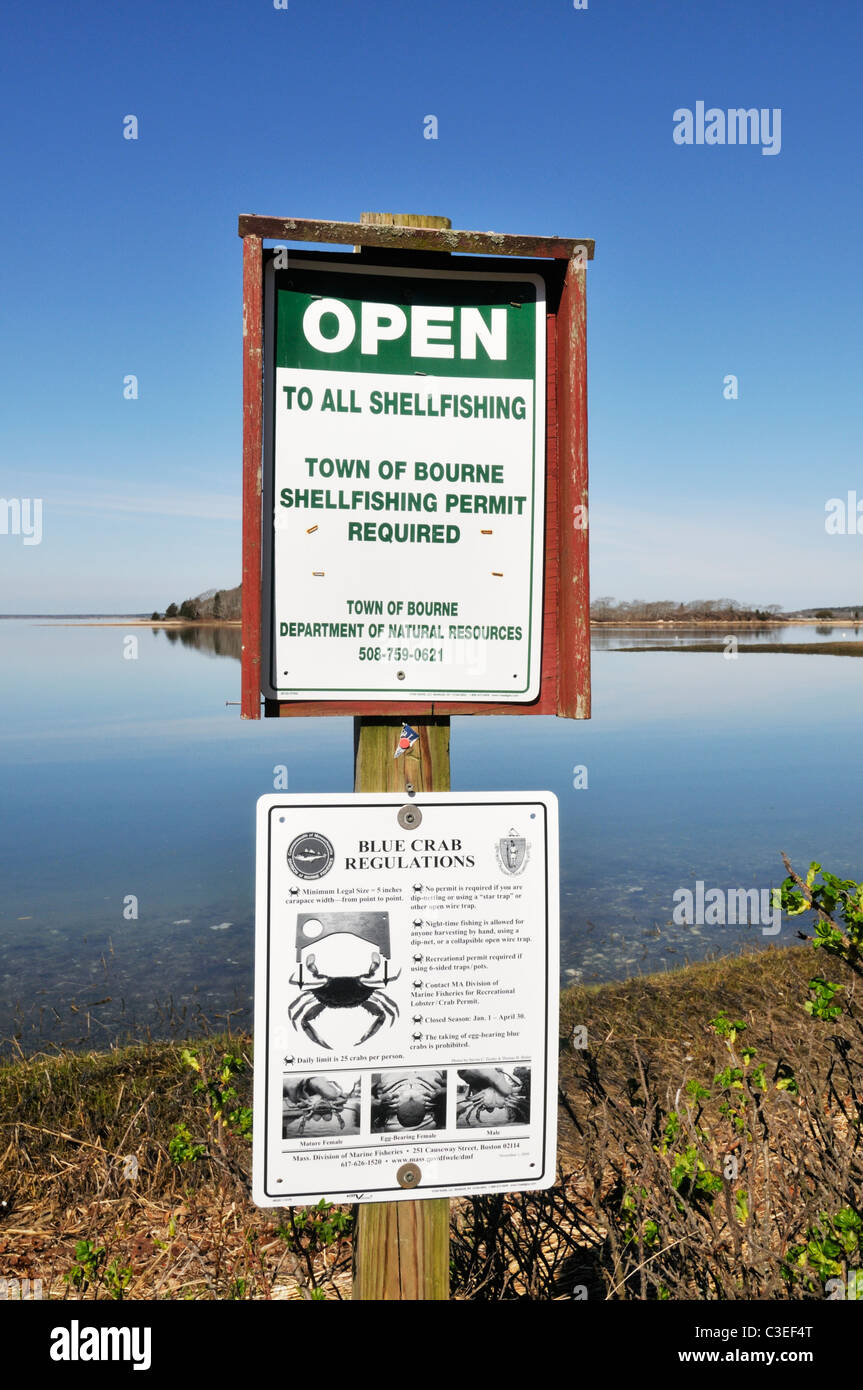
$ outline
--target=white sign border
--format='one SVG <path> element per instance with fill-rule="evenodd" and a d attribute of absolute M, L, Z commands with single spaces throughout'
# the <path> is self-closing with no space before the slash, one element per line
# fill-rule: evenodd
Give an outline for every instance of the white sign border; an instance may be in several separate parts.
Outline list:
<path fill-rule="evenodd" d="M 527 1183 L 520 1179 L 508 1187 L 504 1181 L 440 1184 L 412 1189 L 389 1186 L 357 1192 L 352 1189 L 326 1195 L 326 1200 L 336 1203 L 429 1199 L 437 1196 L 455 1198 L 495 1193 L 539 1190 L 553 1186 L 557 1176 L 557 1118 L 559 954 L 559 832 L 557 795 L 549 791 L 420 793 L 410 801 L 421 809 L 424 804 L 511 806 L 527 804 L 543 805 L 545 811 L 546 963 L 545 1040 L 542 1129 L 542 1172 Z M 320 1197 L 319 1190 L 285 1196 L 267 1191 L 267 1162 L 269 1127 L 270 1018 L 269 959 L 271 856 L 270 818 L 280 808 L 315 810 L 327 806 L 356 809 L 364 805 L 401 807 L 407 800 L 403 793 L 360 793 L 336 794 L 271 793 L 258 798 L 256 812 L 256 877 L 253 1138 L 252 1199 L 260 1207 L 303 1205 Z"/>
<path fill-rule="evenodd" d="M 261 666 L 261 687 L 264 697 L 282 702 L 348 703 L 356 701 L 383 703 L 471 703 L 530 704 L 539 697 L 541 684 L 544 613 L 546 477 L 547 470 L 546 421 L 547 365 L 546 338 L 547 293 L 545 277 L 534 271 L 501 272 L 458 267 L 442 269 L 411 266 L 380 265 L 358 260 L 357 264 L 311 260 L 289 253 L 287 269 L 342 272 L 353 274 L 474 280 L 532 284 L 535 290 L 534 433 L 533 479 L 535 501 L 532 532 L 534 563 L 531 579 L 529 654 L 526 690 L 517 693 L 477 690 L 441 691 L 407 688 L 331 691 L 314 688 L 278 687 L 273 683 L 275 648 L 275 540 L 274 523 L 275 493 L 275 257 L 269 257 L 264 270 L 264 414 L 262 493 L 263 504 Z"/>

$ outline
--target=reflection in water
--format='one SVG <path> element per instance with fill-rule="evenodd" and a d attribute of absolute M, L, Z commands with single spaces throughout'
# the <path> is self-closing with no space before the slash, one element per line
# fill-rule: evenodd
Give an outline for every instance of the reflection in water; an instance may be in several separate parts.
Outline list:
<path fill-rule="evenodd" d="M 861 625 L 850 623 L 826 625 L 796 624 L 781 625 L 752 623 L 728 627 L 703 624 L 688 626 L 657 625 L 625 627 L 595 626 L 591 628 L 591 646 L 595 651 L 641 649 L 648 646 L 660 648 L 720 643 L 733 634 L 740 645 L 808 644 L 826 636 L 836 641 L 861 637 Z M 241 629 L 239 625 L 222 625 L 208 624 L 153 628 L 154 634 L 162 634 L 170 644 L 196 649 L 207 655 L 241 659 Z"/>
<path fill-rule="evenodd" d="M 653 624 L 641 626 L 591 626 L 591 645 L 594 650 L 615 650 L 648 645 L 688 645 L 694 642 L 719 641 L 727 635 L 736 634 L 740 640 L 769 640 L 775 642 L 789 640 L 788 633 L 807 630 L 756 623 L 728 627 L 722 625 L 714 626 L 707 623 L 687 626 Z"/>
<path fill-rule="evenodd" d="M 603 626 L 591 628 L 591 646 L 594 651 L 651 650 L 720 650 L 733 636 L 739 649 L 794 650 L 819 644 L 825 636 L 834 644 L 859 642 L 863 633 L 858 623 L 834 623 L 829 625 L 805 623 L 787 624 L 741 624 L 728 626 L 704 624 L 687 626 L 659 625 L 625 627 Z"/>
<path fill-rule="evenodd" d="M 182 646 L 199 650 L 206 655 L 232 658 L 240 662 L 241 656 L 241 629 L 239 625 L 189 625 L 180 627 L 169 627 L 153 628 L 154 632 L 162 632 L 172 646 L 179 642 Z"/>

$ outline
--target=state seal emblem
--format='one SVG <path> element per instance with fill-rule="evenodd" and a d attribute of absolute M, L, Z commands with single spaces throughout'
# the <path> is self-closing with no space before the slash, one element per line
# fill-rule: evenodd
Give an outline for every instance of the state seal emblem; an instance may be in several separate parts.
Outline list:
<path fill-rule="evenodd" d="M 524 837 L 518 835 L 515 829 L 511 829 L 508 835 L 498 840 L 496 847 L 496 855 L 499 865 L 504 872 L 513 876 L 521 873 L 529 860 L 529 852 L 530 846 Z"/>

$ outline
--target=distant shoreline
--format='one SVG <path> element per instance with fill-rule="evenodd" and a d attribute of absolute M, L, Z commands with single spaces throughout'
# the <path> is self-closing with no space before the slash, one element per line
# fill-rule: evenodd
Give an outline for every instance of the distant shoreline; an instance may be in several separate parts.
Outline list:
<path fill-rule="evenodd" d="M 49 626 L 91 626 L 124 627 L 143 626 L 168 629 L 241 627 L 241 620 L 206 619 L 190 620 L 156 620 L 140 618 L 87 618 L 79 619 L 71 615 L 64 618 L 40 619 L 40 625 Z M 30 615 L 18 615 L 20 620 L 32 616 Z M 36 619 L 40 615 L 31 615 Z"/>
<path fill-rule="evenodd" d="M 665 620 L 647 619 L 636 621 L 606 620 L 590 619 L 590 628 L 619 628 L 628 629 L 648 627 L 663 628 L 686 628 L 699 627 L 725 630 L 730 627 L 748 628 L 759 627 L 783 627 L 795 625 L 806 626 L 846 626 L 863 627 L 863 619 L 846 618 L 842 619 L 804 618 L 788 618 L 766 619 L 734 619 L 724 620 L 691 618 L 683 620 Z"/>
<path fill-rule="evenodd" d="M 646 628 L 668 629 L 699 628 L 723 630 L 730 628 L 757 628 L 794 626 L 863 627 L 863 619 L 843 618 L 779 618 L 768 619 L 736 619 L 722 620 L 693 618 L 678 620 L 647 619 L 632 621 L 590 619 L 590 628 L 627 630 Z M 216 628 L 241 626 L 241 619 L 152 619 L 140 616 L 104 615 L 0 614 L 0 621 L 36 621 L 49 626 L 143 626 L 176 629 L 200 627 Z"/>

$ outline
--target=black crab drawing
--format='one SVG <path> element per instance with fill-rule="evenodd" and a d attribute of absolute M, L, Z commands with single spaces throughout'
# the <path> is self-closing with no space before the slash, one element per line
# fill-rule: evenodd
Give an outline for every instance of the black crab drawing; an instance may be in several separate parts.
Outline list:
<path fill-rule="evenodd" d="M 289 983 L 298 986 L 300 992 L 288 1007 L 288 1015 L 292 1025 L 323 1050 L 334 1050 L 324 1036 L 326 1029 L 319 1021 L 327 1010 L 361 1010 L 373 1017 L 365 1032 L 354 1045 L 360 1047 L 376 1034 L 384 1025 L 391 1026 L 399 1016 L 399 1007 L 387 992 L 387 986 L 400 977 L 400 970 L 393 975 L 389 973 L 390 938 L 388 913 L 335 913 L 299 914 L 297 921 L 297 951 L 298 973 L 290 977 Z M 370 942 L 373 948 L 367 969 L 358 973 L 334 973 L 319 968 L 316 953 L 310 953 L 302 960 L 303 949 L 308 945 L 310 936 L 317 941 L 329 937 L 348 936 Z"/>

